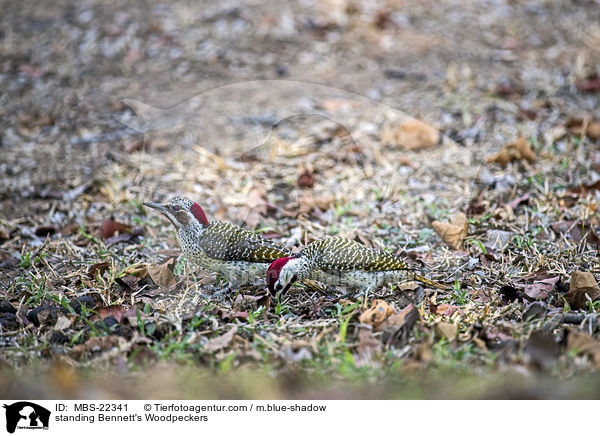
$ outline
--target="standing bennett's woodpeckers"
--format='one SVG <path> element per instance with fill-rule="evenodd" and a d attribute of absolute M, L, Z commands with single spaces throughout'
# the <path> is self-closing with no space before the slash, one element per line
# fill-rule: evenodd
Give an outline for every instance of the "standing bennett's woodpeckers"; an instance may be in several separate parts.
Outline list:
<path fill-rule="evenodd" d="M 446 288 L 442 285 L 416 274 L 404 261 L 387 252 L 369 247 L 348 239 L 334 237 L 318 240 L 309 244 L 299 253 L 293 257 L 284 257 L 273 262 L 269 267 L 267 273 L 267 284 L 270 291 L 274 294 L 287 291 L 295 280 L 310 279 L 321 281 L 328 284 L 345 286 L 351 288 L 356 288 L 365 293 L 372 291 L 386 284 L 411 279 L 439 288 Z"/>
<path fill-rule="evenodd" d="M 290 254 L 289 250 L 258 235 L 232 224 L 216 221 L 209 222 L 203 210 L 198 204 L 187 199 L 175 198 L 164 204 L 156 203 L 144 203 L 144 205 L 158 210 L 164 215 L 175 225 L 181 248 L 185 256 L 192 262 L 208 270 L 220 273 L 232 288 L 246 284 L 254 277 L 259 276 L 263 277 L 270 263 L 277 259 Z"/>

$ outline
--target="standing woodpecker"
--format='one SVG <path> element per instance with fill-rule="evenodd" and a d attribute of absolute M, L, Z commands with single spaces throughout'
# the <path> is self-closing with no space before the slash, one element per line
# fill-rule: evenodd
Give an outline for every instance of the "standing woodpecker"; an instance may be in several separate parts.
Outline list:
<path fill-rule="evenodd" d="M 284 257 L 276 260 L 269 267 L 267 273 L 267 285 L 271 293 L 275 294 L 287 291 L 293 282 L 297 280 L 309 279 L 316 280 L 333 285 L 339 285 L 360 290 L 366 297 L 367 293 L 387 284 L 401 281 L 407 279 L 412 279 L 437 288 L 446 289 L 446 287 L 417 274 L 401 259 L 387 252 L 369 247 L 345 238 L 332 237 L 315 241 L 307 245 L 303 250 L 293 257 Z"/>
<path fill-rule="evenodd" d="M 246 284 L 255 277 L 264 275 L 270 263 L 279 258 L 290 255 L 290 251 L 286 248 L 249 231 L 235 225 L 214 220 L 209 222 L 202 208 L 198 204 L 187 199 L 174 198 L 167 203 L 144 203 L 145 206 L 158 210 L 175 225 L 183 254 L 192 262 L 208 270 L 219 273 L 229 283 L 229 287 L 238 287 Z"/>

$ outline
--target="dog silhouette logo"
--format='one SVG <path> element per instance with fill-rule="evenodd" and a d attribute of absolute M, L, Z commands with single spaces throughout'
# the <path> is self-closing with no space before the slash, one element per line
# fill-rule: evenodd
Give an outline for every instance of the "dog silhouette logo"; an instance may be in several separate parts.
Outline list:
<path fill-rule="evenodd" d="M 6 416 L 6 428 L 9 433 L 14 433 L 16 429 L 48 429 L 50 416 L 51 412 L 43 407 L 31 402 L 21 401 L 23 402 L 17 402 L 10 405 L 4 405 Z"/>

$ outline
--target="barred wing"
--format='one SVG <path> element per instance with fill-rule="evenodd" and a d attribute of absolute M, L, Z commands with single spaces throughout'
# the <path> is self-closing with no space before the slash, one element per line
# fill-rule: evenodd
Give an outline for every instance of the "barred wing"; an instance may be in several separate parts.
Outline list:
<path fill-rule="evenodd" d="M 217 221 L 213 221 L 201 234 L 199 243 L 202 250 L 209 256 L 215 259 L 231 261 L 241 261 L 263 263 L 269 263 L 279 258 L 291 255 L 288 249 L 282 246 L 266 239 L 261 236 L 231 224 Z"/>
<path fill-rule="evenodd" d="M 399 270 L 410 270 L 411 268 L 403 261 L 397 257 L 387 252 L 377 249 L 370 248 L 357 242 L 343 238 L 326 238 L 312 243 L 303 250 L 302 255 L 309 255 L 316 263 L 319 268 L 325 271 L 331 272 L 360 270 L 369 272 Z"/>

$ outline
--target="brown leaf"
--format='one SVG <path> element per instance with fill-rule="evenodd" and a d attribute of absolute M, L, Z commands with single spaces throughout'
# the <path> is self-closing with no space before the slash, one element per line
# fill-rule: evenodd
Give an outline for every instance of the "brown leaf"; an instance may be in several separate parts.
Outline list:
<path fill-rule="evenodd" d="M 380 139 L 383 144 L 388 144 L 411 150 L 415 150 L 433 147 L 440 141 L 440 134 L 438 130 L 427 124 L 417 119 L 410 119 L 398 122 L 394 125 L 386 124 L 381 132 Z"/>
<path fill-rule="evenodd" d="M 126 309 L 121 305 L 109 305 L 111 306 L 106 306 L 98 308 L 97 311 L 98 316 L 91 317 L 91 320 L 94 321 L 98 319 L 99 316 L 103 320 L 109 317 L 114 317 L 119 323 L 123 317 L 124 313 Z"/>
<path fill-rule="evenodd" d="M 435 220 L 432 225 L 437 234 L 441 237 L 448 246 L 454 249 L 459 249 L 462 245 L 464 239 L 466 238 L 468 230 L 468 221 L 466 215 L 461 212 L 451 219 L 450 223 L 443 223 Z"/>
<path fill-rule="evenodd" d="M 582 92 L 595 92 L 600 90 L 600 77 L 592 77 L 582 80 L 576 80 L 575 85 L 578 90 Z"/>
<path fill-rule="evenodd" d="M 599 180 L 592 184 L 574 186 L 567 189 L 567 192 L 575 194 L 583 194 L 585 195 L 591 192 L 595 191 L 600 190 L 600 180 Z"/>
<path fill-rule="evenodd" d="M 227 332 L 221 335 L 211 339 L 207 341 L 203 348 L 205 352 L 212 353 L 218 351 L 226 347 L 231 343 L 234 336 L 237 332 L 239 326 L 235 325 Z"/>
<path fill-rule="evenodd" d="M 158 266 L 148 266 L 147 270 L 150 277 L 154 283 L 162 288 L 166 289 L 170 289 L 175 286 L 176 280 L 174 276 L 172 271 L 174 267 L 174 260 L 175 259 L 171 258 L 164 263 Z"/>
<path fill-rule="evenodd" d="M 107 239 L 117 234 L 121 234 L 132 233 L 132 230 L 130 226 L 118 222 L 113 220 L 104 220 L 101 225 L 101 234 L 103 239 Z"/>
<path fill-rule="evenodd" d="M 600 289 L 593 275 L 589 272 L 575 271 L 572 276 L 569 291 L 564 296 L 566 300 L 573 309 L 585 309 L 588 305 L 588 301 L 595 301 L 600 299 Z"/>
<path fill-rule="evenodd" d="M 593 360 L 597 367 L 600 367 L 600 343 L 587 334 L 579 331 L 573 331 L 569 333 L 567 340 L 567 350 L 576 352 L 578 354 L 584 354 L 590 356 Z"/>
<path fill-rule="evenodd" d="M 88 271 L 88 276 L 93 279 L 94 279 L 99 275 L 101 276 L 104 272 L 108 270 L 110 266 L 110 262 L 100 262 L 102 263 L 98 263 L 91 265 Z"/>
<path fill-rule="evenodd" d="M 364 324 L 368 324 L 372 326 L 375 331 L 378 331 L 379 326 L 391 315 L 396 311 L 392 308 L 389 304 L 382 300 L 378 299 L 373 301 L 370 308 L 360 314 L 359 318 L 359 322 Z"/>
<path fill-rule="evenodd" d="M 523 137 L 519 137 L 516 141 L 505 145 L 497 154 L 487 157 L 487 163 L 497 163 L 504 166 L 510 162 L 518 160 L 526 160 L 529 162 L 533 162 L 536 160 L 536 156 L 534 152 L 531 148 L 527 140 Z"/>
<path fill-rule="evenodd" d="M 379 348 L 381 344 L 380 341 L 375 338 L 372 331 L 367 328 L 360 328 L 358 334 L 358 339 L 359 341 L 357 349 L 359 355 L 369 357 Z"/>
<path fill-rule="evenodd" d="M 458 325 L 442 321 L 435 325 L 435 333 L 449 340 L 450 342 L 457 338 L 458 330 Z"/>
<path fill-rule="evenodd" d="M 555 284 L 559 281 L 560 277 L 556 275 L 556 277 L 546 279 L 538 281 L 532 284 L 526 285 L 523 292 L 529 297 L 534 300 L 547 298 L 550 292 L 554 288 Z"/>
<path fill-rule="evenodd" d="M 559 354 L 559 350 L 558 345 L 552 336 L 545 333 L 541 330 L 536 330 L 531 333 L 524 350 L 525 355 L 528 356 L 531 362 L 542 369 L 547 369 L 557 361 Z"/>
<path fill-rule="evenodd" d="M 317 207 L 324 211 L 328 210 L 334 202 L 335 199 L 332 193 L 326 193 L 324 194 L 318 195 L 314 197 L 314 201 Z"/>
<path fill-rule="evenodd" d="M 463 311 L 457 306 L 449 304 L 443 304 L 435 305 L 431 304 L 430 307 L 430 312 L 434 314 L 444 315 L 450 317 L 457 311 L 463 315 Z"/>
<path fill-rule="evenodd" d="M 552 230 L 559 234 L 563 234 L 567 235 L 569 239 L 576 242 L 580 242 L 584 239 L 591 244 L 600 244 L 600 239 L 592 226 L 588 223 L 577 220 L 571 220 L 569 221 L 563 221 L 551 225 Z"/>
<path fill-rule="evenodd" d="M 600 138 L 600 122 L 596 121 L 587 116 L 570 117 L 565 124 L 565 126 L 571 134 L 579 136 L 586 136 L 592 139 L 596 139 Z"/>

